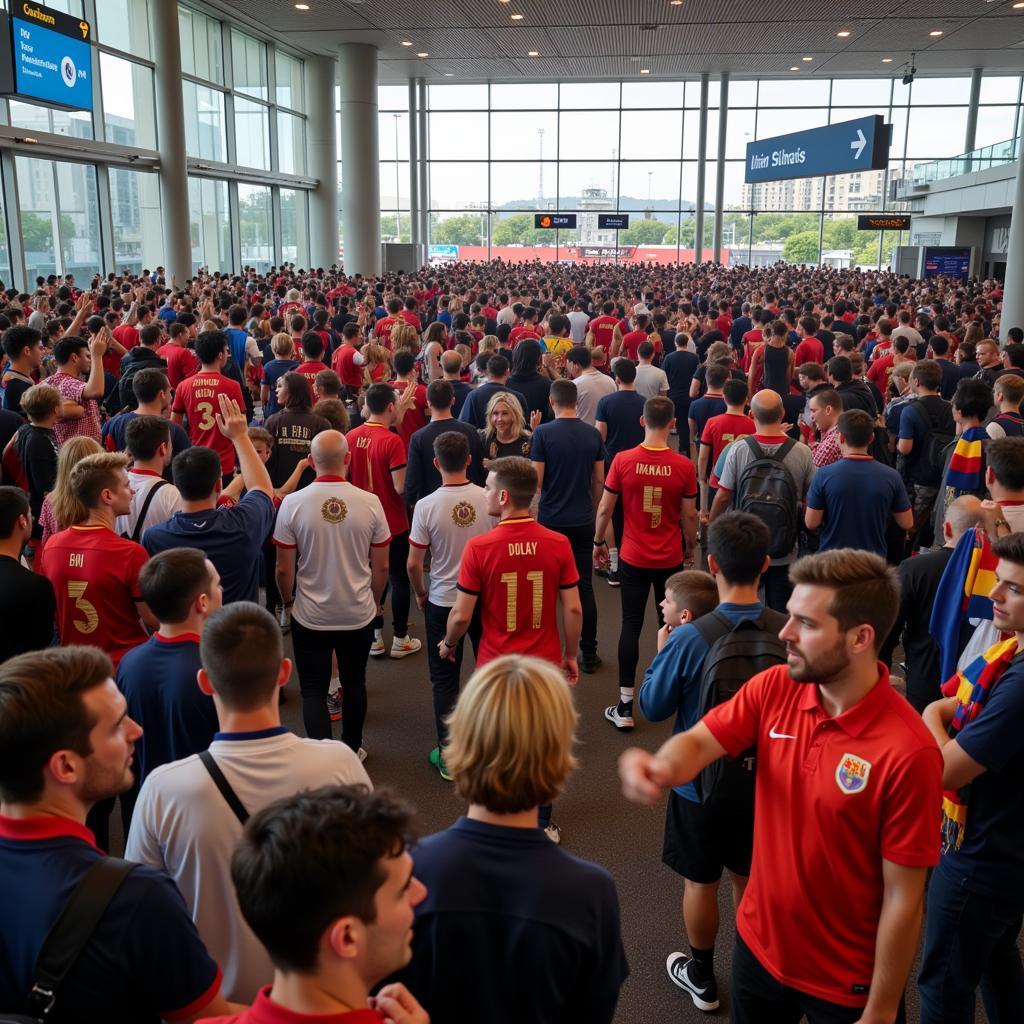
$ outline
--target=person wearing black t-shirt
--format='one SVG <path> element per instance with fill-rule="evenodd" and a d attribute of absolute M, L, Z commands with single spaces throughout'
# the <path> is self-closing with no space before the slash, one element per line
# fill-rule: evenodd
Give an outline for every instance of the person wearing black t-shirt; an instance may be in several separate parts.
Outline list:
<path fill-rule="evenodd" d="M 52 643 L 55 611 L 54 591 L 48 579 L 24 567 L 20 561 L 22 549 L 31 536 L 33 519 L 26 494 L 20 488 L 0 485 L 0 620 L 4 627 L 0 632 L 0 662 L 26 652 L 43 649 Z"/>
<path fill-rule="evenodd" d="M 8 365 L 0 381 L 0 389 L 3 395 L 3 408 L 21 415 L 21 396 L 35 383 L 34 374 L 38 375 L 44 352 L 41 333 L 33 328 L 26 326 L 15 326 L 7 329 L 3 334 L 2 345 L 3 351 L 8 360 Z"/>
<path fill-rule="evenodd" d="M 691 339 L 685 332 L 677 332 L 674 339 L 674 350 L 669 350 L 662 363 L 662 368 L 668 378 L 669 386 L 668 397 L 673 401 L 677 424 L 679 451 L 688 456 L 690 445 L 688 422 L 691 386 L 699 367 L 699 359 L 696 353 L 687 350 Z"/>
<path fill-rule="evenodd" d="M 523 395 L 526 399 L 530 412 L 541 412 L 542 422 L 548 422 L 554 419 L 549 401 L 552 381 L 546 372 L 542 372 L 542 352 L 540 342 L 536 339 L 525 337 L 519 341 L 513 351 L 512 360 L 512 372 L 507 381 L 509 389 Z M 569 325 L 567 317 L 552 317 L 551 334 L 560 335 L 562 330 L 568 335 Z M 556 323 L 563 320 L 564 325 Z"/>

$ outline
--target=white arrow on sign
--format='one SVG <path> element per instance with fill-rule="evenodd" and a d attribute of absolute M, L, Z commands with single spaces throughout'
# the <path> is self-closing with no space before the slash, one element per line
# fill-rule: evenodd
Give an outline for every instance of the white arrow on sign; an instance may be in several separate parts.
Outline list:
<path fill-rule="evenodd" d="M 854 158 L 859 159 L 865 149 L 867 142 L 866 138 L 862 130 L 858 128 L 857 133 L 858 138 L 850 143 L 851 149 L 855 150 Z"/>

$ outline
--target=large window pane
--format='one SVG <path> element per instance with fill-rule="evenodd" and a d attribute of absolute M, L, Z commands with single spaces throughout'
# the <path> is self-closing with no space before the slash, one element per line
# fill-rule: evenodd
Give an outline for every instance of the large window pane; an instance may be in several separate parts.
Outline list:
<path fill-rule="evenodd" d="M 231 245 L 227 182 L 211 179 L 189 178 L 190 231 L 191 235 L 193 274 L 202 266 L 211 271 L 225 271 L 233 268 Z"/>
<path fill-rule="evenodd" d="M 34 132 L 48 132 L 73 138 L 84 139 L 93 139 L 92 117 L 90 113 L 81 111 L 66 111 L 43 107 L 13 99 L 9 101 L 12 126 L 27 129 Z"/>
<path fill-rule="evenodd" d="M 514 84 L 492 84 L 491 89 L 491 109 L 517 110 L 546 109 L 556 109 L 558 102 L 558 87 L 556 83 L 518 83 Z"/>
<path fill-rule="evenodd" d="M 302 61 L 276 48 L 275 52 L 276 92 L 276 100 L 278 104 L 300 111 L 305 111 L 303 70 L 304 66 Z"/>
<path fill-rule="evenodd" d="M 589 161 L 563 161 L 559 164 L 558 201 L 559 209 L 574 210 L 586 191 L 597 189 L 604 192 L 605 197 L 610 197 L 613 203 L 608 209 L 614 209 L 614 199 L 617 188 L 617 164 L 611 162 Z"/>
<path fill-rule="evenodd" d="M 541 209 L 553 208 L 556 202 L 558 165 L 552 161 L 543 162 L 518 162 L 512 163 L 494 162 L 490 164 L 491 184 L 490 197 L 491 209 L 498 209 L 515 204 L 520 207 L 531 206 Z"/>
<path fill-rule="evenodd" d="M 490 114 L 490 151 L 492 160 L 538 160 L 555 158 L 558 153 L 558 115 L 554 113 L 498 113 Z"/>
<path fill-rule="evenodd" d="M 430 244 L 456 245 L 460 247 L 459 258 L 470 258 L 479 259 L 486 258 L 488 216 L 486 210 L 470 213 L 459 213 L 448 211 L 430 213 Z M 464 247 L 469 247 L 473 251 L 463 252 Z"/>
<path fill-rule="evenodd" d="M 45 160 L 16 156 L 16 165 L 21 213 L 22 241 L 27 277 L 30 281 L 37 277 L 59 272 L 59 228 L 52 162 Z"/>
<path fill-rule="evenodd" d="M 278 110 L 277 115 L 278 149 L 278 168 L 282 173 L 304 174 L 306 169 L 305 122 L 303 118 Z"/>
<path fill-rule="evenodd" d="M 146 58 L 150 56 L 149 28 L 148 23 L 147 0 L 101 0 L 96 4 L 97 14 L 96 35 L 99 41 L 114 48 Z"/>
<path fill-rule="evenodd" d="M 391 161 L 381 161 L 379 165 L 379 180 L 381 208 L 389 210 L 400 209 L 409 209 L 410 205 L 409 189 L 410 185 L 410 166 L 408 161 L 395 162 Z"/>
<path fill-rule="evenodd" d="M 431 209 L 486 209 L 488 202 L 488 176 L 486 163 L 463 163 L 434 161 L 429 164 L 429 196 Z"/>
<path fill-rule="evenodd" d="M 488 93 L 486 84 L 472 84 L 430 84 L 428 88 L 428 109 L 433 110 L 487 110 Z"/>
<path fill-rule="evenodd" d="M 399 86 L 387 85 L 380 85 L 378 89 L 378 106 L 380 110 L 393 111 L 403 111 L 408 110 L 408 87 L 404 85 Z"/>
<path fill-rule="evenodd" d="M 979 108 L 976 133 L 975 146 L 979 148 L 1014 138 L 1017 133 L 1017 121 L 1019 108 L 1015 105 L 1007 106 L 984 106 Z"/>
<path fill-rule="evenodd" d="M 970 77 L 952 78 L 928 78 L 916 77 L 911 87 L 911 104 L 915 106 L 926 104 L 968 104 L 970 95 Z"/>
<path fill-rule="evenodd" d="M 258 186 L 239 183 L 238 189 L 239 227 L 241 247 L 241 267 L 253 267 L 259 272 L 265 272 L 274 262 L 271 220 L 271 191 L 269 186 Z"/>
<path fill-rule="evenodd" d="M 183 91 L 186 137 L 186 152 L 190 156 L 224 162 L 227 158 L 225 129 L 224 96 L 220 91 L 183 80 Z"/>
<path fill-rule="evenodd" d="M 534 229 L 534 212 L 514 211 L 512 212 L 496 212 L 492 217 L 492 255 L 510 259 L 515 262 L 537 259 L 549 260 L 554 257 L 556 238 L 556 231 Z M 494 252 L 494 247 L 503 251 Z"/>
<path fill-rule="evenodd" d="M 265 43 L 232 29 L 231 38 L 233 89 L 264 100 L 269 99 L 267 80 L 267 51 Z"/>
<path fill-rule="evenodd" d="M 378 132 L 379 160 L 409 160 L 409 117 L 408 113 L 390 112 L 378 114 Z"/>
<path fill-rule="evenodd" d="M 793 78 L 784 80 L 760 80 L 758 102 L 760 107 L 804 107 L 818 104 L 823 105 L 829 103 L 830 83 L 828 79 Z"/>
<path fill-rule="evenodd" d="M 481 159 L 486 160 L 488 153 L 488 117 L 486 113 L 432 113 L 428 114 L 428 141 L 429 159 L 464 159 L 468 160 Z"/>
<path fill-rule="evenodd" d="M 234 100 L 236 143 L 236 164 L 266 170 L 270 169 L 269 109 L 258 103 L 236 96 Z"/>
<path fill-rule="evenodd" d="M 968 107 L 938 107 L 920 108 L 911 105 L 907 141 L 907 156 L 911 158 L 935 158 L 958 155 L 963 152 L 968 112 Z M 941 132 L 935 129 L 941 124 Z"/>
<path fill-rule="evenodd" d="M 126 269 L 138 275 L 144 269 L 152 269 L 165 261 L 166 254 L 163 248 L 162 226 L 158 175 L 111 167 L 109 173 L 112 218 L 114 231 L 114 268 L 118 273 Z"/>
<path fill-rule="evenodd" d="M 623 211 L 652 209 L 673 210 L 678 208 L 680 182 L 680 162 L 650 162 L 623 162 L 619 164 L 619 209 Z"/>
<path fill-rule="evenodd" d="M 148 67 L 115 57 L 106 53 L 100 53 L 100 67 L 106 140 L 111 143 L 156 148 L 153 72 Z"/>
<path fill-rule="evenodd" d="M 74 274 L 78 280 L 84 281 L 103 271 L 99 222 L 99 209 L 95 166 L 75 163 L 54 162 L 60 219 L 64 274 Z"/>
<path fill-rule="evenodd" d="M 179 25 L 182 72 L 219 84 L 223 84 L 223 50 L 220 23 L 195 10 L 179 5 Z"/>
<path fill-rule="evenodd" d="M 983 104 L 1000 103 L 1017 103 L 1019 99 L 1020 83 L 1020 76 L 994 76 L 986 75 L 982 78 L 979 102 Z"/>
<path fill-rule="evenodd" d="M 832 83 L 832 106 L 858 106 L 869 104 L 887 107 L 890 101 L 891 80 L 887 78 L 861 79 L 834 79 Z M 835 120 L 843 120 L 840 116 Z"/>
<path fill-rule="evenodd" d="M 663 110 L 638 110 L 623 110 L 621 125 L 621 159 L 677 158 L 681 153 L 682 130 L 682 112 L 667 112 Z"/>
<path fill-rule="evenodd" d="M 655 81 L 653 82 L 622 82 L 622 108 L 679 108 L 683 106 L 684 94 L 684 83 Z"/>
<path fill-rule="evenodd" d="M 620 87 L 618 82 L 563 82 L 560 87 L 559 104 L 562 109 L 617 109 L 620 105 Z"/>
<path fill-rule="evenodd" d="M 726 143 L 726 159 L 746 159 L 746 144 L 754 140 L 755 125 L 757 112 L 753 109 L 730 109 L 728 113 Z M 717 148 L 717 137 L 714 142 Z"/>
<path fill-rule="evenodd" d="M 594 112 L 561 112 L 559 124 L 559 159 L 610 159 L 619 145 L 619 111 Z"/>
<path fill-rule="evenodd" d="M 757 103 L 758 82 L 756 80 L 742 81 L 730 80 L 729 87 L 728 104 L 730 108 L 738 108 L 755 107 Z"/>
<path fill-rule="evenodd" d="M 756 136 L 758 140 L 824 126 L 828 123 L 828 108 L 812 108 L 787 110 L 767 109 L 759 109 L 757 116 Z"/>
<path fill-rule="evenodd" d="M 308 220 L 306 191 L 301 190 L 280 189 L 282 258 L 285 263 L 293 263 L 300 268 L 307 266 L 309 262 Z"/>

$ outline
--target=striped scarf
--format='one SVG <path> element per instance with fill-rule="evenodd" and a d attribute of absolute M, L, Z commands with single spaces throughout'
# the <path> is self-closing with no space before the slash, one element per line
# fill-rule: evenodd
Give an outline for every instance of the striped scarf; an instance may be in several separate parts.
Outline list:
<path fill-rule="evenodd" d="M 951 489 L 954 493 L 947 500 L 952 500 L 966 493 L 974 494 L 984 490 L 985 465 L 983 445 L 989 438 L 984 426 L 966 428 L 957 440 L 949 465 L 946 478 L 947 497 Z"/>
<path fill-rule="evenodd" d="M 995 571 L 998 560 L 983 528 L 975 527 L 960 538 L 944 571 L 937 589 L 930 620 L 930 631 L 940 650 L 941 678 L 948 678 L 954 674 L 961 651 L 959 643 L 961 623 L 966 619 L 980 619 L 993 620 L 992 603 L 989 596 L 995 584 Z"/>
<path fill-rule="evenodd" d="M 1016 637 L 995 643 L 944 684 L 941 689 L 943 697 L 956 697 L 958 704 L 948 728 L 949 737 L 954 738 L 964 726 L 981 714 L 988 698 L 1005 670 L 1018 653 Z M 960 848 L 965 834 L 970 787 L 970 783 L 955 790 L 945 790 L 943 794 L 942 849 L 944 854 Z"/>

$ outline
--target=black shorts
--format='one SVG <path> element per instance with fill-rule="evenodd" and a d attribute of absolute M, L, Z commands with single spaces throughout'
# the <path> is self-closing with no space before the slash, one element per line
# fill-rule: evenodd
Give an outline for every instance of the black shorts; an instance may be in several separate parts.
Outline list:
<path fill-rule="evenodd" d="M 753 840 L 753 817 L 723 814 L 709 810 L 705 805 L 686 799 L 671 790 L 667 809 L 662 860 L 670 868 L 688 880 L 701 884 L 710 884 L 719 881 L 725 867 L 735 875 L 748 876 L 750 872 Z"/>

